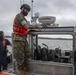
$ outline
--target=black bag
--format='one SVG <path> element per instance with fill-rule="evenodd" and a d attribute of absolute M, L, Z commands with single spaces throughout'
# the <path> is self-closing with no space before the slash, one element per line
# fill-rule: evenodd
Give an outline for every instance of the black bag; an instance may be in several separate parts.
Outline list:
<path fill-rule="evenodd" d="M 7 56 L 7 63 L 10 63 L 11 61 L 10 56 Z"/>
<path fill-rule="evenodd" d="M 48 59 L 48 49 L 45 47 L 44 46 L 41 50 L 41 60 L 47 61 Z"/>
<path fill-rule="evenodd" d="M 40 46 L 36 47 L 36 49 L 34 51 L 34 59 L 36 60 L 40 60 L 41 58 L 41 47 Z"/>

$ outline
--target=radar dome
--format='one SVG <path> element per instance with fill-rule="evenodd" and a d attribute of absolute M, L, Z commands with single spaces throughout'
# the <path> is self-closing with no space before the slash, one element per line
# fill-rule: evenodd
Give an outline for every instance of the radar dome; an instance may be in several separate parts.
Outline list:
<path fill-rule="evenodd" d="M 41 16 L 43 17 L 39 17 L 38 20 L 40 23 L 45 24 L 51 24 L 55 22 L 56 21 L 56 17 L 52 16 Z"/>

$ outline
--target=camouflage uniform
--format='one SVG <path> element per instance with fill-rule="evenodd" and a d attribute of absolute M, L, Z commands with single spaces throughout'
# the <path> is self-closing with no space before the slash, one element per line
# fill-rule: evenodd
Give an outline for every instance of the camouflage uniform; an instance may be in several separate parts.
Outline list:
<path fill-rule="evenodd" d="M 15 34 L 14 33 L 12 37 L 13 41 L 13 46 L 14 58 L 16 59 L 17 63 L 18 69 L 24 71 L 26 70 L 28 63 L 28 58 L 29 58 L 31 53 L 28 42 L 27 41 L 27 36 L 20 36 Z M 24 21 L 25 20 L 23 15 L 20 13 L 18 14 L 17 14 L 15 18 L 16 20 L 17 25 L 19 25 L 20 26 L 22 21 Z"/>

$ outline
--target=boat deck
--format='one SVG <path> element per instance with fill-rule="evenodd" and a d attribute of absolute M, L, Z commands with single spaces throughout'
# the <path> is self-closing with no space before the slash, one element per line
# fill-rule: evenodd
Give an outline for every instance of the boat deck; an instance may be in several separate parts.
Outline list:
<path fill-rule="evenodd" d="M 73 64 L 69 63 L 70 64 L 65 63 L 62 63 L 50 61 L 45 61 L 33 60 L 29 60 L 30 70 L 29 68 L 28 75 L 73 75 Z M 3 73 L 5 73 L 9 75 L 17 75 L 17 70 L 14 70 L 14 67 L 12 63 L 11 62 L 8 66 L 8 70 L 3 71 Z M 16 69 L 16 68 L 15 67 L 15 69 Z"/>
<path fill-rule="evenodd" d="M 2 72 L 8 75 L 17 75 L 17 72 L 14 70 L 13 65 L 11 62 L 9 65 L 8 63 L 8 69 L 3 71 Z M 3 75 L 2 73 L 1 75 Z"/>

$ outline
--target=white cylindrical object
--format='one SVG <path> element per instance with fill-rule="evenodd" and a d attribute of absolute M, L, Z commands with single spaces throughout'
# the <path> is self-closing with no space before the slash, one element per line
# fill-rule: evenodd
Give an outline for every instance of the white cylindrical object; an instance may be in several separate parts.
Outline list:
<path fill-rule="evenodd" d="M 51 24 L 55 22 L 56 21 L 56 17 L 52 16 L 41 16 L 43 17 L 39 17 L 38 20 L 40 23 L 45 24 Z"/>

